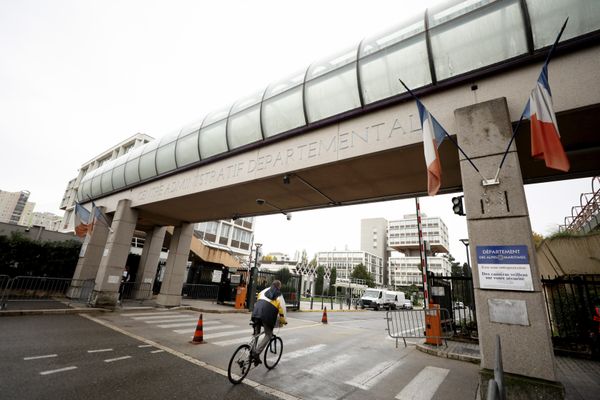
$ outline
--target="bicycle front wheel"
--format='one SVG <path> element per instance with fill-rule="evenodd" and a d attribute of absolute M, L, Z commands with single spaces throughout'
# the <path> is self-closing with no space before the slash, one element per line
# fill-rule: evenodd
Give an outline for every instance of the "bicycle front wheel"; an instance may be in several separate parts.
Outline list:
<path fill-rule="evenodd" d="M 251 367 L 251 348 L 249 344 L 245 344 L 238 347 L 232 356 L 229 363 L 228 370 L 228 377 L 231 383 L 236 384 L 240 383 L 247 375 Z"/>
<path fill-rule="evenodd" d="M 269 369 L 273 369 L 277 365 L 281 358 L 283 349 L 283 343 L 281 338 L 277 336 L 273 336 L 269 342 L 265 350 L 264 357 L 264 362 L 265 366 Z"/>

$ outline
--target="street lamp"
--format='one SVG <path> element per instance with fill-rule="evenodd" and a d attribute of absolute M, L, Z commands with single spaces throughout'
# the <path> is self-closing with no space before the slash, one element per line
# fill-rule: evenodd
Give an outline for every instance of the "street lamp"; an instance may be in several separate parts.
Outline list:
<path fill-rule="evenodd" d="M 465 246 L 466 248 L 467 264 L 470 270 L 471 267 L 470 266 L 469 247 L 469 240 L 468 238 L 466 239 L 459 239 Z"/>
<path fill-rule="evenodd" d="M 256 250 L 255 251 L 255 259 L 254 266 L 251 268 L 248 286 L 249 288 L 248 293 L 249 297 L 247 300 L 248 307 L 251 312 L 254 305 L 256 294 L 256 282 L 257 278 L 258 266 L 259 250 L 262 245 L 261 243 L 255 243 Z"/>

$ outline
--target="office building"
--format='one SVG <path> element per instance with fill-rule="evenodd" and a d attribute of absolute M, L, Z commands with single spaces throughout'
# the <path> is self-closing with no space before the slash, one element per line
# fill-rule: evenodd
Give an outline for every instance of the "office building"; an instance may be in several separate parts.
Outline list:
<path fill-rule="evenodd" d="M 28 199 L 30 195 L 29 191 L 24 190 L 20 192 L 11 192 L 0 190 L 0 222 L 18 225 L 22 225 L 21 221 L 27 221 L 36 203 L 28 203 Z"/>
<path fill-rule="evenodd" d="M 323 266 L 325 269 L 325 278 L 329 279 L 332 268 L 336 267 L 336 279 L 349 279 L 353 270 L 357 265 L 361 264 L 365 266 L 367 270 L 373 277 L 375 284 L 379 286 L 383 285 L 383 258 L 365 251 L 330 251 L 328 252 L 318 252 L 316 256 L 317 258 L 317 266 Z"/>

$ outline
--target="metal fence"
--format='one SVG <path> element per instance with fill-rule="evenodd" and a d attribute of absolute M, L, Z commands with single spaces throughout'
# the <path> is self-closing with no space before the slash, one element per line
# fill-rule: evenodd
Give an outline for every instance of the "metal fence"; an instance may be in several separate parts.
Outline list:
<path fill-rule="evenodd" d="M 151 299 L 153 294 L 152 291 L 152 283 L 132 282 L 125 282 L 120 285 L 119 291 L 119 298 L 121 301 L 128 300 L 134 300 L 142 302 L 145 300 Z"/>
<path fill-rule="evenodd" d="M 451 311 L 450 315 L 455 336 L 460 336 L 464 338 L 477 338 L 477 327 L 475 303 L 472 277 L 468 276 L 439 276 L 431 274 L 429 278 L 430 286 L 430 291 L 433 302 L 441 307 Z"/>
<path fill-rule="evenodd" d="M 94 280 L 85 280 L 65 278 L 34 277 L 28 276 L 19 276 L 7 279 L 4 275 L 0 279 L 0 307 L 6 310 L 11 302 L 55 301 L 66 302 L 81 302 L 88 303 L 94 286 Z"/>
<path fill-rule="evenodd" d="M 600 315 L 596 315 L 596 307 L 600 306 L 600 275 L 581 275 L 550 278 L 542 278 L 542 281 L 546 303 L 555 348 L 586 353 L 594 358 L 600 358 Z"/>
<path fill-rule="evenodd" d="M 440 344 L 453 336 L 453 330 L 452 321 L 448 309 L 438 308 L 426 310 L 395 310 L 386 312 L 387 330 L 389 335 L 396 340 L 396 348 L 398 345 L 398 340 L 402 339 L 406 348 L 407 344 L 406 339 L 413 338 L 422 338 L 431 339 L 433 343 Z"/>
<path fill-rule="evenodd" d="M 358 309 L 359 298 L 353 298 L 342 296 L 315 296 L 308 298 L 304 298 L 302 308 L 308 307 L 309 310 L 318 309 L 322 310 L 326 307 L 331 310 L 336 310 L 334 309 L 342 310 L 346 309 L 348 310 L 352 309 L 354 310 Z"/>
<path fill-rule="evenodd" d="M 219 287 L 218 285 L 198 284 L 190 284 L 184 283 L 182 290 L 182 297 L 190 299 L 199 299 L 216 301 L 218 297 Z"/>
<path fill-rule="evenodd" d="M 281 291 L 286 303 L 286 305 L 289 309 L 298 310 L 300 309 L 300 300 L 301 276 L 294 274 L 284 274 L 276 272 L 258 271 L 256 282 L 256 293 L 258 293 L 262 290 L 270 286 L 274 279 L 279 279 L 282 283 L 282 287 Z"/>

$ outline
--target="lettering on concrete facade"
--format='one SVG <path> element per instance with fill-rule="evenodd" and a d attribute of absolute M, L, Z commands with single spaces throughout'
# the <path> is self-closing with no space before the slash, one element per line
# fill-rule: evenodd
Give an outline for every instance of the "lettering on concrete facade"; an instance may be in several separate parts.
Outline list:
<path fill-rule="evenodd" d="M 347 123 L 325 128 L 287 140 L 260 148 L 252 152 L 242 154 L 191 170 L 142 186 L 139 190 L 133 189 L 133 202 L 139 204 L 187 194 L 277 174 L 357 156 L 387 149 L 415 143 L 421 141 L 421 126 L 414 114 L 407 114 L 401 119 L 396 112 L 387 120 L 374 122 L 357 126 L 361 119 L 351 125 Z"/>
<path fill-rule="evenodd" d="M 525 291 L 533 291 L 533 285 L 528 256 L 528 248 L 524 245 L 517 245 L 513 246 L 476 246 L 478 270 L 481 289 L 510 290 Z"/>

